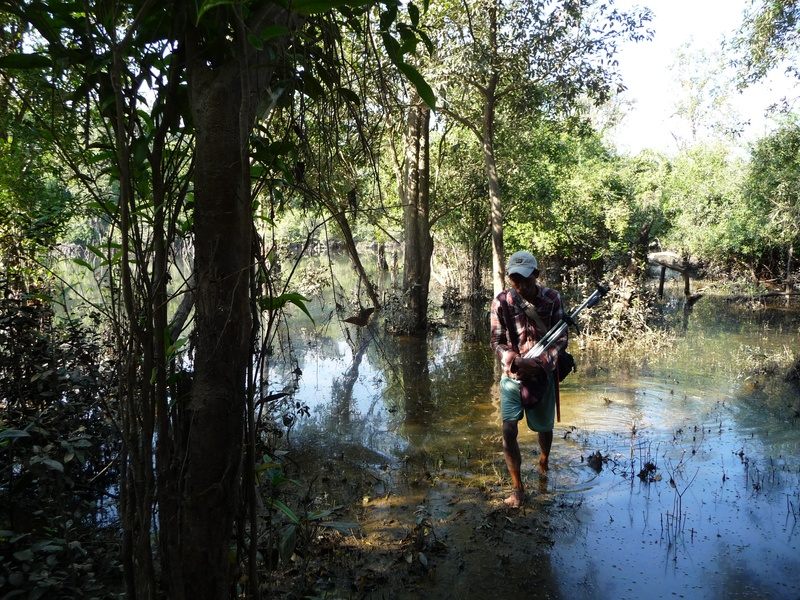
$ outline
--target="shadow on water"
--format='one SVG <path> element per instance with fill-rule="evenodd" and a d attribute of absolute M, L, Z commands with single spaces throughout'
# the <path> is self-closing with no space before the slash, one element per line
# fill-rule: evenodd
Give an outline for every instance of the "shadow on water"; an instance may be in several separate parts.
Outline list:
<path fill-rule="evenodd" d="M 477 341 L 467 328 L 449 327 L 423 340 L 382 335 L 378 322 L 353 333 L 353 345 L 327 331 L 325 340 L 310 339 L 297 350 L 303 375 L 296 399 L 310 408 L 310 416 L 297 422 L 295 444 L 322 443 L 329 455 L 342 456 L 373 473 L 372 494 L 362 499 L 358 518 L 364 538 L 377 549 L 395 541 L 417 577 L 403 589 L 370 588 L 373 597 L 516 597 L 521 590 L 534 597 L 603 598 L 800 598 L 798 538 L 800 509 L 800 432 L 789 408 L 792 399 L 751 372 L 757 358 L 796 350 L 798 314 L 787 310 L 748 312 L 714 298 L 705 298 L 688 314 L 675 310 L 677 338 L 666 352 L 614 362 L 572 344 L 580 368 L 562 387 L 562 421 L 557 424 L 549 477 L 541 478 L 534 470 L 536 443 L 532 433 L 522 432 L 523 474 L 531 498 L 524 509 L 510 512 L 501 505 L 508 483 L 501 452 L 495 366 L 485 334 Z M 388 563 L 388 571 L 398 572 L 397 563 Z"/>

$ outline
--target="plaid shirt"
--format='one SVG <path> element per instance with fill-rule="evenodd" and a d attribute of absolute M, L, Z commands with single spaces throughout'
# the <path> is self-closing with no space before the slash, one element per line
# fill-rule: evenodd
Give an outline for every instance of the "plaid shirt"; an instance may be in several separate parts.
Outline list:
<path fill-rule="evenodd" d="M 510 363 L 517 354 L 523 355 L 535 345 L 563 316 L 562 302 L 559 293 L 552 289 L 537 285 L 538 293 L 532 304 L 546 329 L 542 331 L 533 320 L 528 318 L 522 305 L 524 301 L 518 293 L 512 290 L 504 290 L 493 300 L 491 310 L 491 347 L 500 359 L 504 374 L 517 379 L 517 374 L 510 372 Z M 558 352 L 567 347 L 568 333 L 566 329 L 559 339 L 539 359 L 546 368 L 552 371 L 555 367 Z M 516 332 L 520 347 L 513 347 L 513 337 L 509 337 L 509 330 L 512 326 Z M 503 308 L 504 301 L 510 309 L 508 314 Z M 507 322 L 509 312 L 511 316 L 511 323 Z"/>

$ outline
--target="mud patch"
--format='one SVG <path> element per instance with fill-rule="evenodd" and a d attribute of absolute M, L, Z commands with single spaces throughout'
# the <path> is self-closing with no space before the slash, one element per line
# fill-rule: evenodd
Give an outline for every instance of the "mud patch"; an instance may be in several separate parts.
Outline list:
<path fill-rule="evenodd" d="M 519 509 L 507 509 L 502 501 L 508 491 L 501 481 L 466 474 L 487 471 L 485 459 L 458 469 L 446 464 L 434 471 L 410 460 L 391 465 L 360 460 L 363 452 L 339 448 L 325 462 L 325 473 L 333 474 L 311 484 L 317 499 L 339 508 L 335 522 L 355 524 L 349 532 L 320 526 L 310 543 L 272 573 L 264 592 L 288 598 L 467 598 L 508 597 L 524 589 L 539 598 L 558 597 L 549 557 L 565 513 L 574 511 L 547 491 L 547 478 L 541 478 L 529 491 L 525 506 Z M 295 462 L 298 473 L 311 472 L 312 455 Z M 506 468 L 498 454 L 491 462 L 491 472 Z"/>

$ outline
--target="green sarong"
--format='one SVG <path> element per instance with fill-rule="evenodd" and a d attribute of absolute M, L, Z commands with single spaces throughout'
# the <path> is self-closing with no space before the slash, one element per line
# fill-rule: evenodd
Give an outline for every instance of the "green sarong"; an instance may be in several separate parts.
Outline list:
<path fill-rule="evenodd" d="M 503 375 L 500 381 L 500 413 L 503 421 L 520 421 L 524 414 L 528 428 L 536 432 L 547 432 L 553 430 L 555 422 L 555 387 L 554 376 L 551 372 L 548 376 L 548 385 L 542 398 L 531 408 L 523 409 L 520 397 L 520 381 Z"/>

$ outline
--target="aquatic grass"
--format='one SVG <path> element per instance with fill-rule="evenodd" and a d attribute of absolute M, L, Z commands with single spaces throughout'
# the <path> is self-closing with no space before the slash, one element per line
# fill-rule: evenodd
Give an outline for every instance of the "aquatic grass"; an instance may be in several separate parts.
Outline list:
<path fill-rule="evenodd" d="M 787 524 L 790 517 L 793 517 L 795 525 L 800 515 L 800 490 L 796 490 L 793 497 L 791 494 L 786 494 L 787 506 Z"/>
<path fill-rule="evenodd" d="M 661 481 L 662 477 L 657 473 L 658 469 L 656 455 L 657 457 L 660 443 L 656 445 L 656 450 L 654 454 L 652 451 L 652 441 L 641 440 L 637 443 L 631 445 L 631 480 L 632 484 L 636 470 L 636 459 L 634 455 L 634 450 L 638 451 L 638 460 L 641 467 L 637 475 L 640 481 L 647 484 Z"/>
<path fill-rule="evenodd" d="M 667 511 L 662 517 L 662 536 L 666 532 L 668 547 L 668 551 L 673 550 L 682 533 L 684 532 L 688 517 L 688 513 L 684 513 L 683 502 L 683 497 L 694 482 L 700 471 L 699 467 L 691 478 L 681 489 L 676 479 L 681 473 L 686 465 L 683 455 L 677 465 L 673 468 L 671 462 L 668 458 L 666 470 L 670 477 L 669 484 L 674 490 L 673 504 L 671 512 Z M 677 561 L 677 554 L 672 558 Z M 663 527 L 666 521 L 666 529 Z"/>

